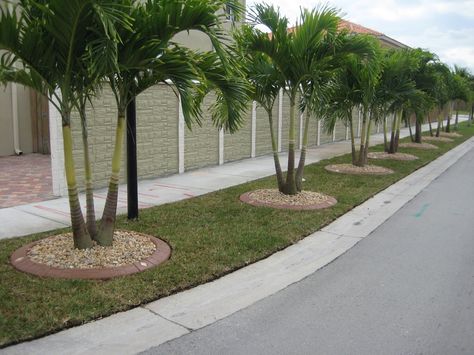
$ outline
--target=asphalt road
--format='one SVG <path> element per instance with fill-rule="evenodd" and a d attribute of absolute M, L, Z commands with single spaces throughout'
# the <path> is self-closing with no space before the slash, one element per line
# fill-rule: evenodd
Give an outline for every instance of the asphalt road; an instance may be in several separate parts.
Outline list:
<path fill-rule="evenodd" d="M 471 150 L 446 172 L 396 214 L 353 248 L 330 264 L 300 282 L 237 313 L 212 325 L 148 350 L 146 354 L 447 354 L 474 354 L 474 232 L 473 227 L 474 205 L 474 150 Z"/>

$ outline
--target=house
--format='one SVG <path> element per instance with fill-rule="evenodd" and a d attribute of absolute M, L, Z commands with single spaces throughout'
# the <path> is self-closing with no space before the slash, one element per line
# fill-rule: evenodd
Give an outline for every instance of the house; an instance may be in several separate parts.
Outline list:
<path fill-rule="evenodd" d="M 363 26 L 343 19 L 340 20 L 339 28 L 348 30 L 352 34 L 365 34 L 373 36 L 378 39 L 383 47 L 390 48 L 408 48 L 408 46 L 382 33 Z"/>

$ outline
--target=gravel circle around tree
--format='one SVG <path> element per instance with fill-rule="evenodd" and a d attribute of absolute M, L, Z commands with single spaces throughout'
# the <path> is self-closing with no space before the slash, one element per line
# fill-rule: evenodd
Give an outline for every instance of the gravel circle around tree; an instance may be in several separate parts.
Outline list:
<path fill-rule="evenodd" d="M 393 170 L 387 168 L 374 165 L 366 165 L 362 167 L 349 164 L 336 164 L 332 165 L 328 165 L 324 167 L 328 171 L 337 173 L 359 175 L 387 175 L 395 173 Z"/>
<path fill-rule="evenodd" d="M 99 246 L 95 242 L 92 248 L 80 250 L 74 248 L 72 233 L 69 233 L 48 237 L 24 246 L 14 252 L 11 257 L 11 261 L 14 267 L 22 271 L 40 276 L 80 279 L 104 279 L 136 273 L 158 265 L 170 257 L 171 249 L 164 241 L 151 236 L 132 231 L 118 230 L 114 232 L 113 246 L 108 247 Z"/>
<path fill-rule="evenodd" d="M 427 136 L 423 136 L 422 139 L 423 141 L 432 142 L 442 142 L 449 143 L 454 141 L 453 139 L 446 137 Z"/>
<path fill-rule="evenodd" d="M 412 148 L 426 150 L 434 150 L 439 148 L 435 145 L 428 143 L 418 143 L 410 142 L 408 143 L 400 143 L 399 146 L 401 148 Z"/>
<path fill-rule="evenodd" d="M 419 159 L 417 156 L 411 154 L 405 153 L 399 153 L 399 152 L 391 154 L 386 152 L 369 152 L 368 154 L 368 158 L 376 160 L 388 160 L 407 161 L 411 161 Z"/>
<path fill-rule="evenodd" d="M 282 193 L 277 189 L 260 189 L 245 193 L 240 196 L 240 201 L 256 206 L 262 206 L 282 209 L 305 210 L 312 210 L 328 208 L 336 204 L 337 201 L 334 197 L 320 193 L 311 191 L 304 191 L 300 192 L 295 195 L 286 195 Z"/>
<path fill-rule="evenodd" d="M 458 133 L 454 132 L 446 132 L 440 131 L 439 135 L 443 137 L 454 138 L 458 138 L 462 137 L 462 135 Z"/>

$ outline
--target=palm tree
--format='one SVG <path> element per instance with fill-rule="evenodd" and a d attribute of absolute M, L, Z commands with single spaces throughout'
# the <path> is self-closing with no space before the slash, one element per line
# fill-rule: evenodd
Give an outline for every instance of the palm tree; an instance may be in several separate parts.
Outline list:
<path fill-rule="evenodd" d="M 0 50 L 6 51 L 6 55 L 1 58 L 0 81 L 13 81 L 30 87 L 48 96 L 49 100 L 61 114 L 64 149 L 65 167 L 74 242 L 75 247 L 82 249 L 92 247 L 92 241 L 85 224 L 80 205 L 72 150 L 71 113 L 79 103 L 79 97 L 76 85 L 79 73 L 83 70 L 83 59 L 90 53 L 102 53 L 100 60 L 103 64 L 114 61 L 113 51 L 102 51 L 105 41 L 118 41 L 114 25 L 119 23 L 125 27 L 130 25 L 127 15 L 123 11 L 125 7 L 106 0 L 73 0 L 65 2 L 60 0 L 21 0 L 19 4 L 11 7 L 4 4 L 0 9 Z M 89 41 L 94 36 L 103 40 Z"/>
<path fill-rule="evenodd" d="M 364 52 L 365 49 L 351 41 L 347 32 L 338 30 L 339 20 L 338 13 L 335 9 L 323 6 L 312 10 L 302 10 L 297 25 L 292 29 L 288 29 L 289 22 L 287 18 L 281 15 L 275 7 L 265 4 L 257 4 L 253 10 L 252 17 L 252 30 L 247 32 L 247 50 L 260 53 L 267 57 L 278 71 L 284 84 L 282 87 L 290 102 L 288 164 L 286 179 L 281 190 L 284 194 L 293 195 L 298 193 L 301 189 L 308 138 L 308 130 L 311 114 L 317 114 L 324 100 L 321 100 L 327 88 L 335 78 L 339 64 L 348 53 L 359 52 Z M 299 163 L 295 170 L 295 162 L 296 123 L 295 116 L 297 107 L 306 110 L 302 147 Z M 258 26 L 265 26 L 272 34 L 259 30 Z M 302 98 L 299 102 L 298 95 Z"/>
<path fill-rule="evenodd" d="M 243 64 L 242 68 L 245 70 L 246 76 L 252 88 L 251 95 L 253 100 L 264 109 L 267 114 L 269 125 L 271 142 L 277 182 L 279 191 L 283 191 L 285 183 L 279 157 L 277 139 L 274 127 L 273 111 L 274 105 L 280 91 L 284 85 L 281 75 L 270 59 L 262 53 L 247 50 L 248 39 L 251 34 L 251 27 L 245 25 L 239 31 L 234 32 L 234 37 L 237 43 L 240 59 Z"/>
<path fill-rule="evenodd" d="M 108 80 L 115 97 L 118 111 L 115 144 L 112 161 L 112 169 L 107 196 L 97 240 L 100 245 L 108 246 L 112 244 L 115 225 L 119 180 L 126 111 L 128 104 L 143 91 L 160 82 L 171 84 L 181 98 L 181 102 L 186 123 L 189 128 L 195 118 L 198 123 L 201 114 L 200 103 L 208 90 L 215 90 L 218 95 L 212 116 L 216 124 L 233 132 L 239 128 L 242 123 L 242 114 L 245 110 L 248 99 L 246 84 L 238 71 L 239 66 L 229 54 L 229 47 L 224 44 L 228 39 L 220 25 L 223 15 L 218 13 L 230 2 L 218 0 L 183 0 L 179 1 L 159 0 L 149 1 L 143 4 L 137 4 L 130 8 L 130 16 L 134 21 L 133 32 L 126 27 L 119 27 L 120 40 L 118 44 L 118 70 L 108 75 Z M 185 49 L 172 40 L 178 33 L 192 30 L 200 31 L 208 37 L 214 47 L 215 53 L 199 53 Z"/>
<path fill-rule="evenodd" d="M 217 103 L 213 106 L 213 117 L 217 125 L 235 131 L 242 122 L 241 115 L 247 100 L 247 88 L 245 83 L 236 76 L 238 66 L 229 59 L 227 44 L 220 44 L 227 39 L 220 25 L 221 16 L 217 12 L 227 5 L 237 6 L 234 2 L 214 0 L 188 0 L 184 1 L 150 0 L 144 3 L 127 0 L 112 2 L 105 0 L 75 0 L 66 2 L 59 0 L 22 0 L 18 6 L 12 9 L 3 6 L 0 10 L 0 49 L 7 51 L 0 64 L 0 81 L 15 81 L 46 94 L 62 116 L 65 161 L 74 243 L 75 247 L 82 249 L 92 247 L 92 239 L 86 227 L 79 203 L 72 150 L 71 115 L 74 108 L 79 110 L 85 132 L 85 104 L 93 95 L 99 79 L 107 76 L 117 100 L 118 110 L 116 137 L 109 190 L 100 230 L 96 237 L 99 244 L 110 246 L 115 225 L 118 180 L 125 119 L 125 110 L 128 103 L 141 92 L 156 83 L 169 80 L 175 84 L 176 90 L 180 94 L 185 118 L 189 126 L 194 118 L 199 122 L 201 101 L 208 91 L 215 89 L 218 93 Z M 179 32 L 194 29 L 207 34 L 215 49 L 215 53 L 198 53 L 187 50 L 172 42 L 173 36 Z M 83 142 L 87 146 L 87 136 L 83 135 Z M 17 62 L 22 66 L 18 69 L 13 65 Z"/>
<path fill-rule="evenodd" d="M 325 128 L 329 131 L 333 130 L 338 120 L 343 121 L 346 126 L 349 127 L 351 142 L 352 165 L 363 166 L 367 163 L 367 157 L 370 132 L 370 125 L 373 119 L 378 116 L 378 107 L 374 104 L 378 79 L 381 71 L 381 51 L 380 46 L 375 38 L 368 36 L 358 35 L 351 39 L 359 42 L 361 46 L 368 48 L 372 55 L 371 57 L 363 57 L 354 54 L 348 55 L 342 64 L 337 76 L 335 84 L 330 92 L 330 98 L 329 102 L 325 107 L 322 113 Z M 358 157 L 356 149 L 353 118 L 353 110 L 361 108 L 364 118 L 361 131 L 361 144 Z"/>
<path fill-rule="evenodd" d="M 468 103 L 470 100 L 471 93 L 469 85 L 469 80 L 470 74 L 468 69 L 455 65 L 454 68 L 454 102 L 456 114 L 455 119 L 455 128 L 457 131 L 458 127 L 459 111 L 459 107 L 461 102 Z"/>

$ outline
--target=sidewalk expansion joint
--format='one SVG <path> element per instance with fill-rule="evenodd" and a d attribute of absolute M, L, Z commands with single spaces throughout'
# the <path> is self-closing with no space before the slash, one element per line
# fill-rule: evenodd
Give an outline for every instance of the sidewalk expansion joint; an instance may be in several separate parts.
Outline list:
<path fill-rule="evenodd" d="M 37 214 L 34 213 L 30 211 L 21 209 L 20 206 L 13 207 L 13 208 L 19 211 L 33 216 L 47 220 L 52 222 L 61 224 L 67 227 L 71 226 L 70 225 L 62 221 L 57 220 L 52 218 Z"/>
<path fill-rule="evenodd" d="M 185 329 L 190 333 L 194 331 L 194 329 L 188 327 L 175 321 L 171 320 L 156 312 L 146 307 L 146 305 L 144 306 L 140 306 L 140 308 L 141 308 L 148 311 L 154 315 L 167 321 Z"/>

